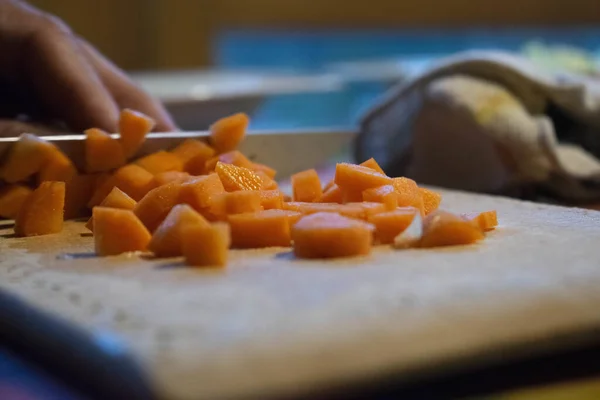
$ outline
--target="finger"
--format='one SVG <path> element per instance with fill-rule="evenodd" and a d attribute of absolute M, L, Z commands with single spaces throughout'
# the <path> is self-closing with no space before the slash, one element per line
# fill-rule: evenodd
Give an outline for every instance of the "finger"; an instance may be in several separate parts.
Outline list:
<path fill-rule="evenodd" d="M 27 78 L 44 106 L 57 117 L 63 120 L 73 129 L 82 130 L 92 127 L 97 127 L 113 132 L 117 130 L 118 107 L 115 101 L 97 74 L 95 69 L 80 50 L 77 39 L 55 22 L 51 22 L 38 29 L 28 38 L 23 60 L 23 67 L 27 72 Z"/>
<path fill-rule="evenodd" d="M 79 40 L 80 45 L 90 62 L 95 68 L 103 82 L 116 101 L 120 108 L 130 108 L 141 112 L 153 118 L 156 122 L 155 131 L 163 132 L 178 130 L 170 115 L 159 101 L 151 96 L 136 84 L 122 71 L 106 58 L 91 45 L 81 38 Z"/>
<path fill-rule="evenodd" d="M 0 119 L 0 137 L 17 137 L 24 133 L 30 133 L 38 135 L 38 136 L 51 135 L 58 133 L 56 129 L 40 124 L 23 122 L 15 120 L 10 120 Z"/>

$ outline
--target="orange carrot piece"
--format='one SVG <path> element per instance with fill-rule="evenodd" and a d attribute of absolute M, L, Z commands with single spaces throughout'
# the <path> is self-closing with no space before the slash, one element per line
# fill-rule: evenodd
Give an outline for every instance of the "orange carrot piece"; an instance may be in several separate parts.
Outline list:
<path fill-rule="evenodd" d="M 322 195 L 322 188 L 320 180 L 316 170 L 312 169 L 304 171 L 291 175 L 291 182 L 293 193 L 293 197 L 294 201 L 305 202 L 315 202 L 319 200 Z"/>
<path fill-rule="evenodd" d="M 210 141 L 212 145 L 218 153 L 224 153 L 236 149 L 244 137 L 250 121 L 248 116 L 243 113 L 239 113 L 220 119 L 210 126 Z"/>
<path fill-rule="evenodd" d="M 22 205 L 16 218 L 14 230 L 17 236 L 33 236 L 57 233 L 61 231 L 63 226 L 64 202 L 65 198 L 65 182 L 42 182 L 39 187 L 32 192 L 26 199 Z"/>
<path fill-rule="evenodd" d="M 359 219 L 367 220 L 370 216 L 374 215 L 388 211 L 387 207 L 383 203 L 373 202 L 368 202 L 364 202 L 354 203 L 347 203 L 343 206 L 350 207 L 354 206 L 358 208 L 364 210 Z"/>
<path fill-rule="evenodd" d="M 200 224 L 188 224 L 182 228 L 182 252 L 188 265 L 199 267 L 222 267 L 227 264 L 228 256 L 228 250 L 231 244 L 230 232 L 230 228 L 226 223 L 218 222 L 208 226 Z"/>
<path fill-rule="evenodd" d="M 394 242 L 395 237 L 404 231 L 410 225 L 418 211 L 418 210 L 412 207 L 404 207 L 390 211 L 373 215 L 368 218 L 368 221 L 375 226 L 375 236 L 379 243 L 384 244 L 390 244 Z"/>
<path fill-rule="evenodd" d="M 183 171 L 183 161 L 176 155 L 166 151 L 162 150 L 140 158 L 135 163 L 154 175 L 162 172 L 173 171 Z"/>
<path fill-rule="evenodd" d="M 258 163 L 253 163 L 251 169 L 256 172 L 261 172 L 261 171 L 272 180 L 275 178 L 277 171 L 274 169 L 264 164 Z"/>
<path fill-rule="evenodd" d="M 85 160 L 87 172 L 103 172 L 115 169 L 125 164 L 126 158 L 122 147 L 119 141 L 111 137 L 108 133 L 96 128 L 85 130 L 86 137 L 85 146 Z"/>
<path fill-rule="evenodd" d="M 414 207 L 420 210 L 422 215 L 424 214 L 424 209 L 423 198 L 421 192 L 418 187 L 415 181 L 411 179 L 403 177 L 393 178 L 393 185 L 396 191 L 398 199 L 398 207 Z"/>
<path fill-rule="evenodd" d="M 238 191 L 236 192 L 226 192 L 220 195 L 223 199 L 224 212 L 229 215 L 234 214 L 251 213 L 263 210 L 262 202 L 261 191 Z"/>
<path fill-rule="evenodd" d="M 77 175 L 77 169 L 71 160 L 61 151 L 58 148 L 54 147 L 54 151 L 50 152 L 47 161 L 39 172 L 39 176 L 38 179 L 40 183 L 44 181 L 60 181 L 68 183 Z"/>
<path fill-rule="evenodd" d="M 119 123 L 120 143 L 123 149 L 124 154 L 126 158 L 130 158 L 136 154 L 144 142 L 148 133 L 151 132 L 155 125 L 155 121 L 151 118 L 139 112 L 128 109 L 123 109 L 120 114 Z"/>
<path fill-rule="evenodd" d="M 263 181 L 256 173 L 249 169 L 229 164 L 218 162 L 215 169 L 226 191 L 233 192 L 231 191 L 246 190 L 258 190 L 262 189 Z"/>
<path fill-rule="evenodd" d="M 362 192 L 362 197 L 364 201 L 372 202 L 376 202 L 383 203 L 389 211 L 396 209 L 398 206 L 398 196 L 393 185 L 385 185 L 375 188 L 368 189 Z"/>
<path fill-rule="evenodd" d="M 95 186 L 98 179 L 98 174 L 78 174 L 71 179 L 66 185 L 64 217 L 65 220 L 82 217 L 90 214 L 87 208 L 87 204 L 90 200 L 95 190 Z"/>
<path fill-rule="evenodd" d="M 0 217 L 11 219 L 14 219 L 18 214 L 22 206 L 33 191 L 28 187 L 17 184 L 13 184 L 0 189 Z"/>
<path fill-rule="evenodd" d="M 191 179 L 191 175 L 187 172 L 173 171 L 165 171 L 167 172 L 162 172 L 155 175 L 153 179 L 153 186 L 156 187 L 161 186 L 168 183 L 174 182 L 183 183 Z"/>
<path fill-rule="evenodd" d="M 225 192 L 223 185 L 217 174 L 213 173 L 213 174 L 195 177 L 182 184 L 181 195 L 181 201 L 188 204 L 198 212 L 210 206 L 213 198 L 214 197 Z"/>
<path fill-rule="evenodd" d="M 208 160 L 214 157 L 215 151 L 212 147 L 205 143 L 195 139 L 187 139 L 172 150 L 171 152 L 180 158 L 183 163 L 183 170 L 193 175 L 201 175 L 206 173 L 205 165 Z"/>
<path fill-rule="evenodd" d="M 303 214 L 312 214 L 322 212 L 337 213 L 343 216 L 355 219 L 365 219 L 365 210 L 362 206 L 355 203 L 347 204 L 325 203 L 312 203 L 292 202 L 288 202 L 284 204 L 284 209 L 299 212 Z"/>
<path fill-rule="evenodd" d="M 338 163 L 336 166 L 335 183 L 344 190 L 349 190 L 362 193 L 363 190 L 393 183 L 392 179 L 367 167 L 345 163 Z"/>
<path fill-rule="evenodd" d="M 183 228 L 189 225 L 208 227 L 210 226 L 209 222 L 187 204 L 180 204 L 173 207 L 163 222 L 159 226 L 153 234 L 150 242 L 147 248 L 157 257 L 173 257 L 182 255 L 182 243 L 183 239 L 182 234 Z"/>
<path fill-rule="evenodd" d="M 286 247 L 290 245 L 290 227 L 289 216 L 283 213 L 273 212 L 279 210 L 266 210 L 253 213 L 238 214 L 227 216 L 231 231 L 232 246 L 238 248 Z"/>
<path fill-rule="evenodd" d="M 133 211 L 135 214 L 152 234 L 160 224 L 166 217 L 173 207 L 180 202 L 180 196 L 182 185 L 174 182 L 169 184 L 161 186 L 150 191 L 137 203 Z"/>
<path fill-rule="evenodd" d="M 101 207 L 115 208 L 120 209 L 133 210 L 137 202 L 117 187 L 113 187 L 111 191 L 107 196 L 100 204 Z M 88 221 L 85 226 L 87 228 L 91 231 L 93 231 L 93 216 Z"/>
<path fill-rule="evenodd" d="M 463 214 L 460 216 L 467 220 L 472 222 L 485 232 L 493 230 L 498 226 L 497 212 L 494 210 L 489 211 L 478 213 L 473 213 Z"/>
<path fill-rule="evenodd" d="M 343 193 L 341 189 L 340 189 L 334 182 L 331 187 L 325 191 L 319 200 L 320 203 L 336 203 L 340 204 L 343 203 Z"/>
<path fill-rule="evenodd" d="M 20 136 L 18 141 L 13 144 L 8 152 L 6 161 L 0 171 L 0 179 L 10 183 L 14 183 L 26 181 L 30 177 L 40 171 L 55 150 L 54 146 L 50 143 L 32 134 L 25 133 Z"/>
<path fill-rule="evenodd" d="M 247 168 L 252 170 L 254 165 L 249 159 L 240 152 L 235 150 L 224 153 L 217 156 L 213 157 L 207 161 L 205 167 L 205 171 L 210 172 L 215 171 L 216 165 L 219 162 L 226 164 L 234 165 L 240 167 Z"/>
<path fill-rule="evenodd" d="M 285 216 L 288 220 L 288 224 L 291 228 L 298 220 L 305 215 L 296 211 L 280 209 L 268 209 L 270 210 L 265 210 L 260 213 L 263 215 L 270 215 Z"/>
<path fill-rule="evenodd" d="M 424 188 L 419 188 L 420 193 L 423 200 L 423 206 L 424 214 L 427 215 L 434 211 L 438 209 L 442 199 L 441 194 L 431 190 Z"/>
<path fill-rule="evenodd" d="M 484 236 L 479 226 L 456 215 L 446 212 L 437 210 L 428 215 L 424 221 L 424 225 L 423 236 L 420 243 L 420 247 L 435 247 L 472 244 L 484 238 Z"/>
<path fill-rule="evenodd" d="M 283 193 L 278 190 L 261 190 L 260 193 L 261 199 L 261 203 L 262 207 L 266 210 L 271 209 L 283 209 Z"/>
<path fill-rule="evenodd" d="M 255 174 L 261 178 L 263 182 L 261 186 L 262 190 L 274 190 L 278 189 L 278 184 L 272 179 L 263 171 L 259 170 L 260 171 L 255 171 Z"/>
<path fill-rule="evenodd" d="M 95 191 L 87 206 L 91 208 L 98 205 L 110 192 L 113 187 L 117 187 L 127 194 L 132 198 L 137 201 L 141 200 L 150 190 L 154 188 L 154 179 L 153 175 L 138 165 L 133 164 L 129 164 L 118 169 L 112 176 L 102 179 L 99 186 Z"/>
<path fill-rule="evenodd" d="M 386 175 L 382 168 L 380 166 L 373 157 L 360 164 L 360 165 L 371 169 L 376 171 L 381 174 Z"/>
<path fill-rule="evenodd" d="M 95 253 L 99 256 L 108 256 L 117 255 L 128 252 L 141 251 L 146 250 L 151 238 L 150 233 L 134 213 L 130 210 L 102 207 L 93 207 Z"/>
<path fill-rule="evenodd" d="M 374 226 L 368 223 L 345 217 L 335 213 L 320 212 L 302 218 L 291 228 L 294 252 L 297 258 L 328 258 L 356 256 L 369 254 L 371 250 Z"/>

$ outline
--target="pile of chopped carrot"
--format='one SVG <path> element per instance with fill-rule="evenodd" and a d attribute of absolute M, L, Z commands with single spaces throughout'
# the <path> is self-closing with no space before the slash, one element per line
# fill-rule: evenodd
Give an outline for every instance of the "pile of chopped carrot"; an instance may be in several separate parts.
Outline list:
<path fill-rule="evenodd" d="M 225 266 L 230 248 L 292 247 L 297 258 L 329 258 L 368 255 L 374 245 L 390 245 L 397 249 L 471 244 L 482 240 L 487 232 L 497 227 L 496 211 L 458 215 L 439 210 L 441 194 L 419 186 L 412 179 L 388 177 L 373 158 L 359 165 L 344 163 L 337 164 L 334 180 L 323 184 L 314 168 L 291 176 L 292 198 L 288 198 L 279 188 L 275 180 L 276 171 L 268 166 L 253 162 L 236 149 L 246 134 L 249 120 L 245 113 L 222 118 L 211 127 L 209 143 L 189 138 L 174 148 L 135 158 L 155 122 L 143 114 L 124 109 L 121 114 L 119 139 L 95 128 L 85 131 L 85 171 L 81 171 L 54 145 L 30 134 L 23 134 L 10 151 L 0 170 L 0 179 L 5 184 L 0 191 L 0 217 L 15 219 L 15 235 L 30 236 L 59 233 L 65 220 L 92 214 L 85 226 L 93 232 L 96 255 L 107 256 L 136 251 L 150 251 L 157 257 L 183 256 L 188 264 L 196 266 Z"/>

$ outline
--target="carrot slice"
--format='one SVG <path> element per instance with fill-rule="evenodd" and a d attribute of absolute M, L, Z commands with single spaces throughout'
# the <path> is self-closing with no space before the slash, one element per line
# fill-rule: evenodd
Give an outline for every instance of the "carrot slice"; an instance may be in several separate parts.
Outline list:
<path fill-rule="evenodd" d="M 82 217 L 90 214 L 87 208 L 87 204 L 90 200 L 95 190 L 96 183 L 98 179 L 98 174 L 78 174 L 71 179 L 66 185 L 64 218 L 65 220 Z"/>
<path fill-rule="evenodd" d="M 155 231 L 149 244 L 148 249 L 153 252 L 156 257 L 173 257 L 182 255 L 182 229 L 188 225 L 209 227 L 210 225 L 206 219 L 186 204 L 180 204 L 173 207 L 165 219 Z"/>
<path fill-rule="evenodd" d="M 322 195 L 322 188 L 320 180 L 316 170 L 312 169 L 304 171 L 292 175 L 291 180 L 294 201 L 305 202 L 314 202 L 319 200 Z"/>
<path fill-rule="evenodd" d="M 207 161 L 215 155 L 215 151 L 212 147 L 205 143 L 195 139 L 187 139 L 172 150 L 171 152 L 180 158 L 183 163 L 183 170 L 193 175 L 201 175 L 206 173 L 205 165 Z"/>
<path fill-rule="evenodd" d="M 174 206 L 180 202 L 180 196 L 182 185 L 176 182 L 161 186 L 150 191 L 139 201 L 133 211 L 150 232 L 154 232 L 159 225 L 163 221 Z"/>
<path fill-rule="evenodd" d="M 267 176 L 271 179 L 274 179 L 276 175 L 277 171 L 274 169 L 264 164 L 258 163 L 253 163 L 251 169 L 257 173 L 261 171 Z"/>
<path fill-rule="evenodd" d="M 319 200 L 320 203 L 339 203 L 339 204 L 343 203 L 343 193 L 341 189 L 334 182 L 323 194 Z"/>
<path fill-rule="evenodd" d="M 229 164 L 218 162 L 215 169 L 226 191 L 251 190 L 258 190 L 262 189 L 263 181 L 256 173 L 249 169 Z"/>
<path fill-rule="evenodd" d="M 424 225 L 423 236 L 420 243 L 420 247 L 434 247 L 443 246 L 462 245 L 474 243 L 484 238 L 484 236 L 479 226 L 456 215 L 446 212 L 437 210 L 428 215 L 424 221 Z"/>
<path fill-rule="evenodd" d="M 427 215 L 434 211 L 438 209 L 442 199 L 441 194 L 431 190 L 424 188 L 419 188 L 420 193 L 423 200 L 423 206 L 424 214 Z"/>
<path fill-rule="evenodd" d="M 396 209 L 398 206 L 398 196 L 393 185 L 385 185 L 378 187 L 365 190 L 362 194 L 363 201 L 383 203 L 389 211 Z"/>
<path fill-rule="evenodd" d="M 52 144 L 32 134 L 25 133 L 20 136 L 18 141 L 12 145 L 8 153 L 7 158 L 0 172 L 0 178 L 9 183 L 14 183 L 26 181 L 31 176 L 40 171 L 55 150 Z"/>
<path fill-rule="evenodd" d="M 239 191 L 235 192 L 226 192 L 220 195 L 223 199 L 224 213 L 229 215 L 230 214 L 252 213 L 263 210 L 261 191 Z"/>
<path fill-rule="evenodd" d="M 227 264 L 228 252 L 231 243 L 229 226 L 225 223 L 221 223 L 217 222 L 207 227 L 201 224 L 189 224 L 183 227 L 182 232 L 182 250 L 185 260 L 188 265 L 200 267 L 206 267 L 210 266 L 217 267 L 222 267 Z"/>
<path fill-rule="evenodd" d="M 267 210 L 254 213 L 250 213 L 230 215 L 228 219 L 231 231 L 232 246 L 238 248 L 286 247 L 290 245 L 290 227 L 289 216 L 283 213 L 273 212 L 279 210 Z"/>
<path fill-rule="evenodd" d="M 294 252 L 297 258 L 327 258 L 356 256 L 370 254 L 374 228 L 371 224 L 342 216 L 336 213 L 321 212 L 301 218 L 292 228 L 292 236 Z"/>
<path fill-rule="evenodd" d="M 379 243 L 384 244 L 389 244 L 393 243 L 395 238 L 406 229 L 410 225 L 418 211 L 418 210 L 412 207 L 407 207 L 403 208 L 398 208 L 393 211 L 390 211 L 373 215 L 368 218 L 368 222 L 372 223 L 375 227 L 375 236 Z"/>
<path fill-rule="evenodd" d="M 219 153 L 224 153 L 236 149 L 244 137 L 250 121 L 248 116 L 243 113 L 238 113 L 233 115 L 220 119 L 210 126 L 210 141 L 212 145 L 217 151 Z"/>
<path fill-rule="evenodd" d="M 85 144 L 85 160 L 87 172 L 103 172 L 115 169 L 125 164 L 126 158 L 122 147 L 119 141 L 112 138 L 108 133 L 96 128 L 85 130 L 86 139 Z"/>
<path fill-rule="evenodd" d="M 140 158 L 135 163 L 154 175 L 162 172 L 173 171 L 183 171 L 183 161 L 176 155 L 166 151 L 162 150 Z"/>
<path fill-rule="evenodd" d="M 118 169 L 112 176 L 102 179 L 94 194 L 88 203 L 88 207 L 92 208 L 97 205 L 109 194 L 113 187 L 117 187 L 127 194 L 132 198 L 137 201 L 141 200 L 150 190 L 154 188 L 154 179 L 153 175 L 138 165 L 133 164 L 129 164 Z"/>
<path fill-rule="evenodd" d="M 398 206 L 403 207 L 414 207 L 420 210 L 422 215 L 424 214 L 424 209 L 423 198 L 420 190 L 415 181 L 411 179 L 403 177 L 393 178 L 393 185 L 396 191 L 398 200 Z"/>
<path fill-rule="evenodd" d="M 120 142 L 124 153 L 127 159 L 134 156 L 141 147 L 145 140 L 147 134 L 155 127 L 155 121 L 151 118 L 139 112 L 128 109 L 123 109 L 120 114 L 119 124 Z"/>
<path fill-rule="evenodd" d="M 18 236 L 34 236 L 61 232 L 63 225 L 64 204 L 65 196 L 65 182 L 42 182 L 39 187 L 32 192 L 23 203 L 15 220 L 15 234 Z"/>
<path fill-rule="evenodd" d="M 261 199 L 261 203 L 262 207 L 266 210 L 271 209 L 283 209 L 283 193 L 278 190 L 261 190 L 260 193 Z"/>
<path fill-rule="evenodd" d="M 151 236 L 147 229 L 131 210 L 127 210 L 103 207 L 93 207 L 95 253 L 99 256 L 106 256 L 117 255 L 128 252 L 138 251 L 142 251 L 146 250 L 151 238 Z"/>
<path fill-rule="evenodd" d="M 345 163 L 340 163 L 336 165 L 335 182 L 338 186 L 344 190 L 349 190 L 362 193 L 363 190 L 393 183 L 392 179 L 368 167 Z"/>
<path fill-rule="evenodd" d="M 26 200 L 30 196 L 33 191 L 28 187 L 18 184 L 14 184 L 5 187 L 0 190 L 0 217 L 11 219 L 13 219 L 18 215 L 19 211 Z"/>
<path fill-rule="evenodd" d="M 361 163 L 360 165 L 374 170 L 381 174 L 386 175 L 382 168 L 380 166 L 373 157 Z"/>
<path fill-rule="evenodd" d="M 212 158 L 207 161 L 205 167 L 205 171 L 210 172 L 215 171 L 216 165 L 219 161 L 225 164 L 229 164 L 253 170 L 254 164 L 245 156 L 241 152 L 234 150 L 219 155 Z"/>
<path fill-rule="evenodd" d="M 156 187 L 161 186 L 168 183 L 174 182 L 183 183 L 191 179 L 191 175 L 187 172 L 173 171 L 165 171 L 167 172 L 162 172 L 155 175 L 153 179 L 153 186 Z"/>
<path fill-rule="evenodd" d="M 497 212 L 494 210 L 489 211 L 478 213 L 473 213 L 463 214 L 460 216 L 467 220 L 472 222 L 485 232 L 493 230 L 498 226 Z"/>
<path fill-rule="evenodd" d="M 67 183 L 71 181 L 77 174 L 77 169 L 71 160 L 61 151 L 58 148 L 54 147 L 54 151 L 50 152 L 47 161 L 39 172 L 39 176 L 38 178 L 39 182 L 48 181 L 61 181 Z"/>
<path fill-rule="evenodd" d="M 100 204 L 101 207 L 115 208 L 120 209 L 132 210 L 136 207 L 137 202 L 117 187 L 113 187 L 111 191 L 107 196 Z M 93 231 L 93 217 L 88 220 L 85 226 L 87 228 L 91 231 Z"/>
<path fill-rule="evenodd" d="M 218 175 L 213 173 L 208 175 L 200 176 L 194 178 L 182 184 L 181 195 L 181 201 L 188 204 L 197 211 L 200 211 L 210 206 L 213 198 L 214 197 L 225 192 L 223 185 Z"/>

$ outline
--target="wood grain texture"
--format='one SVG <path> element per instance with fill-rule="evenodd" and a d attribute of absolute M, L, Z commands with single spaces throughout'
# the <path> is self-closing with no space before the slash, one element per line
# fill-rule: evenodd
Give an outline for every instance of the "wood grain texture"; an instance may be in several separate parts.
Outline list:
<path fill-rule="evenodd" d="M 135 256 L 100 259 L 92 256 L 92 238 L 79 235 L 86 230 L 78 223 L 68 223 L 64 234 L 22 239 L 10 237 L 10 228 L 3 229 L 0 241 L 0 287 L 42 309 L 61 316 L 91 333 L 110 332 L 120 339 L 148 373 L 160 398 L 262 398 L 275 393 L 290 393 L 365 379 L 393 371 L 404 377 L 487 360 L 500 354 L 505 359 L 539 349 L 546 339 L 566 337 L 600 329 L 600 212 L 539 205 L 498 198 L 444 192 L 443 207 L 458 212 L 498 209 L 500 227 L 482 244 L 463 248 L 397 251 L 379 247 L 371 256 L 327 262 L 294 260 L 287 248 L 256 251 L 233 251 L 230 266 L 223 270 L 197 270 L 180 266 L 179 260 L 150 261 Z"/>

